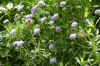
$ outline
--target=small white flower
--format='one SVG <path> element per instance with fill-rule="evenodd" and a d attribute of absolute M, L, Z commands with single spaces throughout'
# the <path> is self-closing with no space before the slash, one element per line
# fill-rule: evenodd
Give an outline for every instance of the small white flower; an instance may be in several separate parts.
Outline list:
<path fill-rule="evenodd" d="M 0 6 L 0 11 L 6 11 L 8 9 L 1 7 Z"/>
<path fill-rule="evenodd" d="M 7 19 L 6 18 L 3 22 L 4 25 L 6 23 L 10 21 Z"/>
<path fill-rule="evenodd" d="M 8 10 L 9 9 L 13 8 L 13 3 L 8 3 L 7 6 Z"/>
<path fill-rule="evenodd" d="M 100 14 L 100 9 L 97 9 L 97 11 L 96 9 L 94 13 L 96 14 Z"/>
<path fill-rule="evenodd" d="M 20 40 L 21 41 L 17 41 L 13 42 L 13 46 L 22 47 L 24 43 L 24 41 Z"/>

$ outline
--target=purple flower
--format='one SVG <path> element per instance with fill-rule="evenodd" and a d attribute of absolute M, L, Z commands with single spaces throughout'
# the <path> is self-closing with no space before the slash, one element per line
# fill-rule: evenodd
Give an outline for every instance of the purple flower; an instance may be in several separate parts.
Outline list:
<path fill-rule="evenodd" d="M 26 17 L 26 19 L 31 19 L 32 18 L 32 14 L 28 14 Z"/>
<path fill-rule="evenodd" d="M 76 27 L 78 24 L 75 20 L 71 25 L 72 27 Z"/>
<path fill-rule="evenodd" d="M 57 32 L 62 28 L 58 26 L 57 26 L 56 28 L 56 32 Z"/>
<path fill-rule="evenodd" d="M 36 35 L 40 32 L 40 28 L 35 28 L 34 31 L 34 35 Z"/>
<path fill-rule="evenodd" d="M 25 42 L 21 40 L 19 41 L 18 42 L 17 47 L 22 47 L 22 46 L 24 43 Z"/>
<path fill-rule="evenodd" d="M 50 21 L 49 24 L 52 25 L 54 24 L 54 21 Z"/>
<path fill-rule="evenodd" d="M 56 57 L 50 59 L 50 64 L 52 64 L 56 63 Z"/>
<path fill-rule="evenodd" d="M 22 47 L 24 43 L 24 41 L 20 40 L 21 41 L 17 41 L 13 42 L 13 46 Z"/>
<path fill-rule="evenodd" d="M 59 18 L 59 14 L 58 13 L 54 14 L 51 18 L 51 21 L 54 21 Z"/>
<path fill-rule="evenodd" d="M 24 5 L 18 5 L 17 9 L 19 10 L 17 11 L 21 11 L 24 7 Z"/>
<path fill-rule="evenodd" d="M 49 49 L 53 49 L 54 47 L 53 43 L 52 45 L 51 43 L 49 46 Z"/>
<path fill-rule="evenodd" d="M 14 35 L 16 33 L 16 29 L 12 29 L 10 32 L 11 35 Z"/>
<path fill-rule="evenodd" d="M 32 9 L 32 13 L 34 16 L 37 10 L 38 6 L 38 5 L 35 5 Z"/>
<path fill-rule="evenodd" d="M 69 38 L 72 40 L 76 38 L 76 34 L 71 34 Z"/>
<path fill-rule="evenodd" d="M 10 21 L 7 19 L 6 18 L 3 22 L 4 25 L 6 23 Z"/>
<path fill-rule="evenodd" d="M 96 14 L 100 14 L 100 9 L 97 9 L 97 11 L 96 9 L 94 13 Z"/>
<path fill-rule="evenodd" d="M 61 1 L 60 3 L 60 7 L 64 7 L 66 5 L 66 1 Z"/>
<path fill-rule="evenodd" d="M 44 18 L 41 18 L 41 24 L 42 24 L 46 21 L 46 17 L 42 17 Z"/>
<path fill-rule="evenodd" d="M 43 1 L 39 1 L 38 4 L 38 6 L 45 6 L 45 2 Z"/>

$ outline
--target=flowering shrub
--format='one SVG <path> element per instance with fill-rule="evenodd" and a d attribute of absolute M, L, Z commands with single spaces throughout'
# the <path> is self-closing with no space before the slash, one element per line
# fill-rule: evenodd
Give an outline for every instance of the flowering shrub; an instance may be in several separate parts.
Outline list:
<path fill-rule="evenodd" d="M 98 2 L 96 3 L 97 0 L 50 0 L 13 0 L 7 3 L 5 0 L 4 1 L 0 1 L 0 3 L 3 5 L 0 5 L 0 66 L 99 66 L 100 64 L 99 59 L 100 61 L 100 39 L 99 31 L 100 11 L 100 6 Z"/>

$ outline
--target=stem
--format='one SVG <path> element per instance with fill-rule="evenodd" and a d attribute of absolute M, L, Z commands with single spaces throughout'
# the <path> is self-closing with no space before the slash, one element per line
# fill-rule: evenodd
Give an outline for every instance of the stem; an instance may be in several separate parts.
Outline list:
<path fill-rule="evenodd" d="M 96 22 L 96 26 L 100 20 L 100 17 L 99 17 Z"/>

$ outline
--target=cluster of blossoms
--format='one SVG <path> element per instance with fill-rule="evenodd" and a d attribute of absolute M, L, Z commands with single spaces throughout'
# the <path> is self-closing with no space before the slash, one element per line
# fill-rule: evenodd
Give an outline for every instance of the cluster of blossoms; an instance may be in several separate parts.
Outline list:
<path fill-rule="evenodd" d="M 76 36 L 76 33 L 72 34 L 70 34 L 69 38 L 72 40 L 76 38 L 77 34 Z M 75 27 L 73 28 L 77 27 L 78 24 L 75 20 L 73 23 L 72 21 L 71 27 Z"/>
<path fill-rule="evenodd" d="M 35 14 L 37 10 L 38 7 L 41 6 L 45 6 L 46 5 L 44 1 L 40 1 L 36 4 L 38 5 L 35 5 L 32 9 L 30 14 L 26 15 L 25 20 L 26 22 L 32 19 L 32 18 Z M 51 17 L 49 24 L 52 25 L 53 25 L 58 18 L 59 18 L 59 14 L 57 13 L 56 13 L 52 16 Z M 13 42 L 13 46 L 22 47 L 24 43 L 24 41 L 20 40 L 21 41 L 17 41 Z M 74 34 L 70 34 L 69 39 L 72 40 L 76 38 L 77 36 L 77 34 L 73 33 Z M 40 32 L 40 28 L 35 28 L 33 32 L 34 35 L 36 35 Z M 50 59 L 50 64 L 52 64 L 56 63 L 56 57 L 54 57 Z M 18 11 L 21 11 L 24 7 L 24 5 L 18 5 L 17 7 Z M 71 27 L 77 27 L 78 25 L 78 24 L 75 20 L 73 23 L 72 21 Z M 60 7 L 63 7 L 67 4 L 66 1 L 62 1 L 61 3 L 60 1 Z M 42 17 L 41 20 L 41 24 L 42 24 L 46 21 L 46 17 Z M 15 28 L 14 30 L 13 28 L 10 33 L 12 35 L 14 35 L 16 32 Z M 57 32 L 62 28 L 60 26 L 56 26 L 56 32 Z M 10 10 L 13 6 L 12 4 L 8 4 L 7 6 Z M 54 45 L 52 44 L 50 44 L 49 47 L 50 50 L 54 48 Z M 96 14 L 100 13 L 99 12 L 99 10 L 95 11 Z M 5 20 L 4 23 L 6 23 L 10 20 Z"/>
<path fill-rule="evenodd" d="M 19 47 L 19 48 L 23 46 L 24 42 L 25 41 L 19 40 L 21 41 L 17 41 L 13 42 L 13 46 L 15 46 Z"/>
<path fill-rule="evenodd" d="M 50 22 L 48 23 L 51 25 L 53 25 L 55 21 L 59 18 L 59 14 L 57 13 L 55 13 L 51 18 Z M 32 9 L 32 14 L 35 14 L 38 7 L 39 6 L 45 6 L 44 2 L 42 1 L 40 1 L 37 6 L 36 4 Z M 56 57 L 54 57 L 50 59 L 50 64 L 52 64 L 56 63 Z M 40 28 L 35 28 L 34 31 L 34 35 L 36 35 L 40 32 Z M 44 18 L 41 18 L 41 24 L 42 24 L 46 21 L 46 17 L 42 17 Z M 61 2 L 60 5 L 62 8 L 65 4 L 66 6 L 66 2 Z M 49 47 L 50 50 L 54 48 L 54 45 L 52 44 L 50 44 Z M 56 28 L 56 32 L 58 32 L 61 28 L 62 27 L 58 26 Z"/>
<path fill-rule="evenodd" d="M 44 1 L 40 1 L 36 4 L 38 5 L 35 5 L 32 9 L 32 11 L 31 11 L 34 16 L 36 12 L 38 7 L 41 6 L 45 6 L 45 2 Z"/>
<path fill-rule="evenodd" d="M 57 13 L 55 14 L 51 17 L 51 19 L 49 23 L 51 25 L 53 25 L 55 21 L 59 18 L 59 14 Z"/>
<path fill-rule="evenodd" d="M 28 16 L 27 14 L 24 20 L 24 22 L 30 22 L 31 21 L 32 23 L 32 14 L 28 14 Z"/>
<path fill-rule="evenodd" d="M 50 59 L 50 64 L 52 64 L 56 63 L 56 57 L 54 57 Z M 49 48 L 50 50 L 54 48 L 54 44 L 53 46 L 52 42 L 49 46 Z"/>

